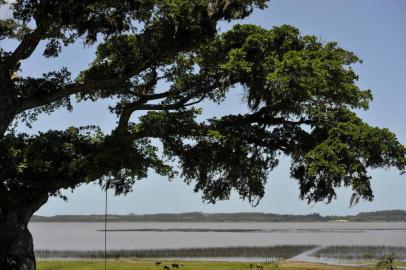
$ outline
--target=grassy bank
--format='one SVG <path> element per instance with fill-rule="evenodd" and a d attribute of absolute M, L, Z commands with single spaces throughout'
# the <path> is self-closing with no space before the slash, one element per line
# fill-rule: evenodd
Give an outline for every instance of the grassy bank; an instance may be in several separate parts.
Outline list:
<path fill-rule="evenodd" d="M 71 269 L 80 270 L 97 270 L 104 269 L 104 262 L 100 261 L 38 261 L 38 270 L 73 270 Z M 241 270 L 250 269 L 250 262 L 243 263 L 239 262 L 185 262 L 177 261 L 174 263 L 184 263 L 185 266 L 180 269 L 189 270 Z M 155 261 L 118 260 L 120 261 L 108 261 L 107 265 L 107 269 L 112 270 L 154 270 L 163 269 L 164 265 L 170 266 L 175 261 L 162 261 L 161 266 L 155 266 Z M 277 264 L 271 263 L 262 263 L 264 270 L 333 270 L 347 270 L 354 269 L 354 267 L 350 267 L 332 266 L 320 264 L 302 263 L 281 263 Z"/>
<path fill-rule="evenodd" d="M 376 246 L 330 246 L 319 250 L 312 254 L 313 256 L 321 258 L 336 259 L 362 260 L 375 260 L 380 258 L 383 254 L 388 253 L 393 253 L 396 255 L 396 259 L 401 260 L 406 260 L 406 247 L 398 247 Z"/>
<path fill-rule="evenodd" d="M 311 249 L 315 247 L 310 245 L 302 246 L 292 246 L 285 245 L 281 246 L 259 247 L 225 247 L 211 248 L 165 249 L 135 250 L 116 250 L 108 251 L 107 257 L 111 259 L 130 258 L 158 258 L 191 257 L 235 257 L 254 258 L 252 257 L 272 258 L 278 260 L 289 258 Z M 61 258 L 94 259 L 104 258 L 104 251 L 62 251 L 36 250 L 36 257 L 40 259 Z"/>

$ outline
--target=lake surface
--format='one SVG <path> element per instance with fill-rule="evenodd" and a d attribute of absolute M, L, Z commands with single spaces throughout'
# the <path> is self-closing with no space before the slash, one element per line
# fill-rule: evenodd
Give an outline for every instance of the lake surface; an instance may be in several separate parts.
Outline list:
<path fill-rule="evenodd" d="M 406 222 L 382 222 L 342 223 L 338 222 L 284 223 L 133 223 L 109 223 L 107 235 L 108 249 L 153 249 L 176 248 L 209 247 L 248 246 L 297 245 L 318 245 L 322 246 L 337 245 L 371 245 L 406 246 Z M 104 246 L 104 223 L 52 223 L 34 222 L 29 224 L 34 240 L 35 249 L 60 250 L 102 250 Z"/>

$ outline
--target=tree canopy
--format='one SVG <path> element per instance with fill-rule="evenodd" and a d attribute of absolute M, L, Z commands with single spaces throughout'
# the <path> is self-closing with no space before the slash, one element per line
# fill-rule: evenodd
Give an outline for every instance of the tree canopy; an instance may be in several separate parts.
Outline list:
<path fill-rule="evenodd" d="M 397 167 L 403 174 L 406 163 L 406 149 L 389 130 L 370 126 L 357 116 L 354 109 L 367 109 L 372 96 L 371 91 L 359 89 L 356 83 L 358 78 L 351 65 L 361 61 L 355 54 L 340 47 L 334 42 L 322 42 L 314 36 L 302 35 L 294 26 L 284 25 L 266 29 L 253 25 L 236 25 L 228 32 L 218 32 L 217 21 L 245 18 L 256 8 L 265 8 L 265 0 L 200 0 L 62 1 L 18 0 L 11 4 L 12 17 L 0 20 L 0 40 L 16 40 L 20 43 L 12 51 L 0 48 L 0 199 L 4 205 L 18 200 L 35 209 L 51 195 L 59 195 L 62 188 L 73 188 L 82 183 L 112 179 L 111 187 L 119 194 L 129 192 L 137 179 L 146 178 L 150 169 L 169 177 L 180 177 L 203 193 L 203 199 L 210 202 L 228 199 L 233 189 L 243 198 L 255 204 L 264 196 L 264 186 L 270 173 L 277 165 L 281 154 L 291 157 L 291 176 L 299 181 L 300 197 L 310 202 L 331 201 L 336 195 L 336 187 L 347 186 L 362 198 L 371 200 L 373 196 L 368 169 L 382 167 Z M 111 100 L 110 112 L 117 115 L 117 125 L 111 133 L 103 133 L 96 126 L 82 127 L 69 127 L 64 131 L 53 130 L 32 135 L 20 133 L 11 128 L 13 122 L 33 122 L 40 113 L 51 113 L 62 108 L 74 110 L 74 102 L 103 100 Z M 40 77 L 18 76 L 21 62 L 30 57 L 34 51 L 43 48 L 43 57 L 56 58 L 66 46 L 80 41 L 88 45 L 97 44 L 95 60 L 74 79 L 67 67 L 52 71 Z M 198 105 L 207 100 L 221 104 L 235 87 L 243 87 L 249 113 L 199 120 L 203 110 Z M 130 117 L 137 111 L 145 112 L 137 120 Z M 153 142 L 156 138 L 162 143 L 162 152 Z"/>
<path fill-rule="evenodd" d="M 0 268 L 6 270 L 32 270 L 36 268 L 32 237 L 26 226 L 32 215 L 52 196 L 62 196 L 61 189 L 74 188 L 83 183 L 98 182 L 103 185 L 110 179 L 110 187 L 118 194 L 130 192 L 136 180 L 147 178 L 150 169 L 168 178 L 181 177 L 209 202 L 228 199 L 233 190 L 254 205 L 263 197 L 268 175 L 277 165 L 282 154 L 291 158 L 291 176 L 298 181 L 301 198 L 311 202 L 330 201 L 336 197 L 336 188 L 343 186 L 353 189 L 353 199 L 373 200 L 369 169 L 394 167 L 404 174 L 406 163 L 406 149 L 389 130 L 370 126 L 357 116 L 356 110 L 366 110 L 372 98 L 371 91 L 357 87 L 357 75 L 351 67 L 361 59 L 333 42 L 322 42 L 314 36 L 301 34 L 294 26 L 284 25 L 266 29 L 254 25 L 237 24 L 225 33 L 218 30 L 218 22 L 245 18 L 255 9 L 265 9 L 267 0 L 89 0 L 85 1 L 63 0 L 0 0 L 0 8 L 8 8 L 10 15 L 0 19 Z M 94 125 L 83 127 L 78 126 L 29 134 L 19 132 L 15 125 L 24 122 L 29 126 L 41 114 L 51 114 L 60 109 L 74 110 L 78 102 L 95 102 L 108 99 L 110 113 L 117 115 L 117 125 L 107 133 Z M 97 48 L 93 62 L 78 74 L 66 67 L 36 77 L 24 72 L 24 62 L 40 50 L 44 58 L 57 58 L 66 47 L 79 42 Z M 207 118 L 202 110 L 203 102 L 217 102 L 220 107 L 235 88 L 242 88 L 247 109 L 236 114 Z M 7 42 L 16 46 L 2 46 Z"/>

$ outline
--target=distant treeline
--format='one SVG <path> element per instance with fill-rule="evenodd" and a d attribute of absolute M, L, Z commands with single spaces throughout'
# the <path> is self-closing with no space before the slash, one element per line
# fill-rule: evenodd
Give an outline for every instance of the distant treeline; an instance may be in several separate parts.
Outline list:
<path fill-rule="evenodd" d="M 402 210 L 385 210 L 387 211 L 363 212 L 356 215 L 340 216 L 322 216 L 316 213 L 307 215 L 294 215 L 252 212 L 232 213 L 208 213 L 196 212 L 176 214 L 153 214 L 139 215 L 135 214 L 123 215 L 108 215 L 109 222 L 320 222 L 343 221 L 363 222 L 384 221 L 406 221 L 406 211 Z M 104 215 L 58 215 L 53 217 L 35 216 L 30 221 L 39 222 L 104 222 Z"/>

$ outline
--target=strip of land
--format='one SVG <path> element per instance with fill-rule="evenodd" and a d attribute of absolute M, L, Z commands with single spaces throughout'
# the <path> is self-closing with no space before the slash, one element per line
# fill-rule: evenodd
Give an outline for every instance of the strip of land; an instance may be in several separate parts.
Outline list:
<path fill-rule="evenodd" d="M 366 212 L 362 212 L 356 215 L 336 216 L 323 216 L 316 213 L 308 215 L 294 215 L 267 213 L 252 212 L 234 213 L 204 213 L 198 212 L 174 214 L 173 213 L 137 215 L 138 214 L 120 215 L 108 215 L 109 222 L 387 222 L 406 222 L 406 210 L 384 210 L 386 211 Z M 102 215 L 59 215 L 50 217 L 40 216 L 34 216 L 30 222 L 104 222 L 106 216 Z"/>

